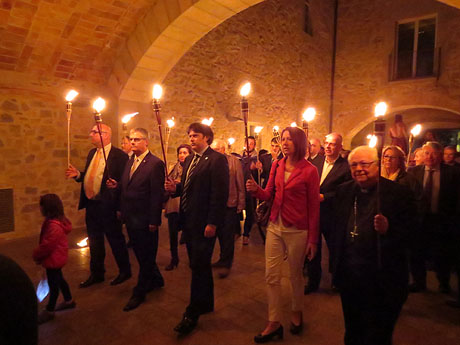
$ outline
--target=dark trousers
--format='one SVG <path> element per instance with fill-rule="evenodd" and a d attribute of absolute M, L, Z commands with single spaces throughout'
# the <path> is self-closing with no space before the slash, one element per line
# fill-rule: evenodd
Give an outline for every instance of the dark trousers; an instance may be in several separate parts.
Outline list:
<path fill-rule="evenodd" d="M 451 230 L 448 224 L 441 217 L 433 215 L 427 215 L 424 220 L 420 229 L 410 246 L 410 271 L 413 277 L 414 283 L 421 287 L 426 287 L 426 261 L 430 259 L 433 260 L 438 281 L 440 285 L 449 286 L 450 280 L 450 274 L 453 263 L 452 253 L 456 251 L 452 249 L 454 238 Z"/>
<path fill-rule="evenodd" d="M 156 263 L 156 259 L 158 247 L 158 242 L 159 236 L 158 231 L 149 231 L 149 227 L 143 228 L 133 228 L 128 225 L 127 228 L 134 252 L 139 265 L 138 283 L 133 290 L 133 296 L 143 297 L 150 291 L 156 288 L 164 286 L 164 281 Z"/>
<path fill-rule="evenodd" d="M 212 274 L 211 260 L 216 239 L 215 237 L 211 238 L 206 238 L 201 234 L 194 234 L 186 233 L 186 246 L 192 272 L 191 289 L 190 302 L 186 309 L 185 315 L 197 321 L 199 317 L 199 315 L 214 311 L 213 277 Z"/>
<path fill-rule="evenodd" d="M 92 274 L 99 277 L 103 277 L 105 272 L 104 264 L 105 256 L 105 251 L 104 234 L 108 241 L 119 269 L 120 273 L 130 274 L 131 271 L 128 252 L 125 239 L 122 233 L 122 223 L 116 218 L 116 210 L 109 203 L 102 201 L 95 201 L 89 200 L 86 209 L 86 222 L 90 251 L 90 269 Z"/>
<path fill-rule="evenodd" d="M 308 280 L 308 284 L 315 287 L 319 287 L 321 279 L 322 273 L 321 261 L 322 255 L 322 240 L 321 235 L 317 247 L 317 252 L 313 260 L 309 261 L 306 257 L 306 264 Z M 329 254 L 329 272 L 331 273 L 332 271 L 333 253 L 331 249 L 331 239 L 328 231 L 323 231 L 322 228 L 320 232 L 324 237 L 328 248 Z"/>
<path fill-rule="evenodd" d="M 401 291 L 394 293 L 389 293 L 387 289 L 380 288 L 373 282 L 356 285 L 352 284 L 340 287 L 340 292 L 345 325 L 345 332 L 344 341 L 345 345 L 391 345 L 394 328 L 403 305 L 407 297 L 407 291 L 402 287 Z"/>
<path fill-rule="evenodd" d="M 244 223 L 244 229 L 243 236 L 248 237 L 250 233 L 255 220 L 255 209 L 256 199 L 252 197 L 247 192 L 246 199 L 246 210 L 245 208 L 246 213 L 246 217 Z"/>
<path fill-rule="evenodd" d="M 61 269 L 46 269 L 47 278 L 49 287 L 49 298 L 48 303 L 46 307 L 46 310 L 51 312 L 54 311 L 59 294 L 59 291 L 61 291 L 63 295 L 65 301 L 71 301 L 72 297 L 69 286 L 63 276 Z"/>
<path fill-rule="evenodd" d="M 171 262 L 175 264 L 178 264 L 179 260 L 178 253 L 178 234 L 180 230 L 179 214 L 177 212 L 173 212 L 166 215 L 168 222 L 169 237 L 171 257 Z"/>
<path fill-rule="evenodd" d="M 236 207 L 228 207 L 227 206 L 223 225 L 217 228 L 217 237 L 219 241 L 221 252 L 220 250 L 220 255 L 219 262 L 227 268 L 231 268 L 234 256 L 234 230 L 236 226 L 239 226 L 239 217 Z"/>

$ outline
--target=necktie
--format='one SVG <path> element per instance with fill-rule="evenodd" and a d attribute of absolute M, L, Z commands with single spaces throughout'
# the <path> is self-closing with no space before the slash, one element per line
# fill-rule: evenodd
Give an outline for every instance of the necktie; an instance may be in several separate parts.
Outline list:
<path fill-rule="evenodd" d="M 187 196 L 188 198 L 187 192 L 188 194 L 191 178 L 200 158 L 200 155 L 196 154 L 193 160 L 187 173 L 186 179 L 184 183 L 181 198 L 180 200 L 181 208 L 185 213 L 188 209 L 188 201 Z"/>
<path fill-rule="evenodd" d="M 88 174 L 86 179 L 85 180 L 84 187 L 85 193 L 88 199 L 90 199 L 94 198 L 95 194 L 96 194 L 94 190 L 94 181 L 99 167 L 102 154 L 102 150 L 98 149 L 95 156 L 89 171 L 86 173 Z"/>
<path fill-rule="evenodd" d="M 139 158 L 135 158 L 135 159 L 132 166 L 130 171 L 129 178 L 131 179 L 133 174 L 137 168 L 139 164 Z"/>
<path fill-rule="evenodd" d="M 433 175 L 434 171 L 433 169 L 429 169 L 428 171 L 428 175 L 424 189 L 424 193 L 427 201 L 427 205 L 426 208 L 427 212 L 431 213 L 432 194 L 433 188 Z"/>

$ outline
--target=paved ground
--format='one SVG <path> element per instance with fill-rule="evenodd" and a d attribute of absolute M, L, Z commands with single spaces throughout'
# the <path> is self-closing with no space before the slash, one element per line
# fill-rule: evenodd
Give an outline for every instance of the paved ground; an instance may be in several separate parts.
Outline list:
<path fill-rule="evenodd" d="M 79 289 L 77 284 L 88 276 L 89 249 L 70 249 L 69 261 L 64 271 L 78 305 L 76 309 L 59 313 L 53 321 L 40 327 L 40 345 L 83 344 L 87 345 L 156 344 L 236 345 L 253 343 L 253 336 L 264 328 L 266 316 L 266 299 L 264 283 L 264 267 L 263 246 L 258 235 L 254 234 L 249 246 L 243 246 L 240 239 L 236 244 L 235 262 L 231 274 L 225 279 L 215 278 L 215 312 L 202 317 L 196 330 L 186 338 L 178 338 L 172 330 L 180 319 L 187 302 L 189 294 L 190 272 L 187 266 L 185 247 L 180 245 L 180 263 L 178 269 L 169 272 L 163 271 L 169 260 L 169 243 L 166 229 L 162 227 L 160 237 L 160 247 L 157 260 L 165 279 L 165 287 L 148 295 L 146 302 L 137 309 L 128 313 L 121 311 L 131 295 L 131 290 L 135 282 L 134 278 L 121 285 L 113 287 L 108 283 L 117 273 L 114 261 L 109 252 L 106 261 L 107 265 L 106 282 L 86 289 Z M 437 293 L 434 277 L 430 275 L 429 292 L 410 296 L 404 308 L 395 333 L 395 345 L 460 345 L 460 310 L 454 310 L 445 305 L 446 296 Z M 305 297 L 304 310 L 305 330 L 301 336 L 294 336 L 286 331 L 284 344 L 343 344 L 343 322 L 339 297 L 329 291 L 330 281 L 324 278 L 320 292 Z M 39 281 L 42 270 L 32 262 L 31 253 L 38 239 L 39 226 L 37 226 L 37 237 L 8 241 L 0 240 L 0 253 L 12 257 L 25 269 L 35 284 Z M 289 302 L 287 298 L 288 285 L 285 285 L 285 326 L 289 325 Z M 82 231 L 74 231 L 69 238 L 71 245 L 85 235 Z M 137 264 L 131 249 L 130 254 L 134 272 L 137 272 Z"/>

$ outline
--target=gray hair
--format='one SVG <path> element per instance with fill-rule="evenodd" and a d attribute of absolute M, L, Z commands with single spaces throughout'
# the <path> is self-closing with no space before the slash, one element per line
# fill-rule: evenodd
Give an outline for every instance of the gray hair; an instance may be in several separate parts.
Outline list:
<path fill-rule="evenodd" d="M 148 140 L 149 139 L 150 139 L 149 133 L 146 129 L 142 128 L 138 127 L 140 128 L 137 128 L 131 129 L 130 133 L 138 132 L 138 133 L 142 134 L 142 136 Z"/>
<path fill-rule="evenodd" d="M 376 149 L 368 146 L 362 145 L 364 146 L 359 146 L 352 150 L 349 155 L 348 158 L 348 162 L 350 163 L 354 155 L 358 152 L 364 152 L 370 155 L 372 160 L 374 161 L 378 161 L 378 154 Z"/>
<path fill-rule="evenodd" d="M 429 141 L 425 143 L 422 148 L 423 149 L 428 146 L 429 147 L 430 147 L 436 151 L 439 152 L 443 152 L 443 148 L 441 144 L 439 142 L 433 141 Z"/>
<path fill-rule="evenodd" d="M 342 145 L 343 139 L 342 135 L 336 132 L 333 132 L 328 134 L 324 137 L 326 138 L 330 136 L 334 136 L 336 139 L 337 140 L 336 144 L 338 145 Z"/>

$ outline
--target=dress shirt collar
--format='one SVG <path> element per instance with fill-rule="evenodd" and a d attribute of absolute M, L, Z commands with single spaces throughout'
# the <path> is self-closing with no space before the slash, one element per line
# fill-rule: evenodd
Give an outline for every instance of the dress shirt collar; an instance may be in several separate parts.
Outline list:
<path fill-rule="evenodd" d="M 143 160 L 145 157 L 149 152 L 148 148 L 145 152 L 138 156 L 134 155 L 135 158 L 133 159 L 139 159 L 139 161 L 143 161 Z"/>
<path fill-rule="evenodd" d="M 423 170 L 428 171 L 432 170 L 435 171 L 441 170 L 440 169 L 440 164 L 437 165 L 433 167 L 429 167 L 425 165 L 425 169 Z"/>
<path fill-rule="evenodd" d="M 209 148 L 209 145 L 207 145 L 203 150 L 199 152 L 195 151 L 193 151 L 201 157 L 202 155 L 203 157 L 204 152 Z"/>

